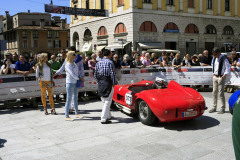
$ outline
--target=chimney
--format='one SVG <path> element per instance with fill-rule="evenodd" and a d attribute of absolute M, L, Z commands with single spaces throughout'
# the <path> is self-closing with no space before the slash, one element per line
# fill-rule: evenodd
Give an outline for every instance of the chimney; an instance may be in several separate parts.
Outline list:
<path fill-rule="evenodd" d="M 60 26 L 61 29 L 65 29 L 65 23 L 66 23 L 64 19 L 61 19 Z"/>
<path fill-rule="evenodd" d="M 28 13 L 30 13 L 30 10 L 28 10 Z"/>
<path fill-rule="evenodd" d="M 43 29 L 45 24 L 44 23 L 44 19 L 40 19 L 40 28 Z"/>

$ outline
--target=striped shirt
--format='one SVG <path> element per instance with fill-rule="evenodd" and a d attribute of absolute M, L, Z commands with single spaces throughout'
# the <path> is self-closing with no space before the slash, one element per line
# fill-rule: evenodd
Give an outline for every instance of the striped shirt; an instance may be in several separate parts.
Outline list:
<path fill-rule="evenodd" d="M 116 74 L 114 64 L 112 61 L 105 57 L 103 59 L 96 64 L 95 69 L 94 77 L 98 80 L 100 77 L 101 76 L 110 76 L 112 80 L 112 83 L 115 85 L 119 83 L 116 80 Z"/>

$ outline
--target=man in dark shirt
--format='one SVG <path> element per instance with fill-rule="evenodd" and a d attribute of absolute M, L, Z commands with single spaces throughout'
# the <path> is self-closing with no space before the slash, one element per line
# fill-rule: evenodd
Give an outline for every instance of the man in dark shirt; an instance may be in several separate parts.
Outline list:
<path fill-rule="evenodd" d="M 121 62 L 118 58 L 118 55 L 116 54 L 114 54 L 113 58 L 113 62 L 115 67 L 116 75 L 117 80 L 119 81 L 121 78 Z"/>
<path fill-rule="evenodd" d="M 208 51 L 209 50 L 204 50 L 203 55 L 204 55 L 201 60 L 201 66 L 211 66 L 212 59 L 213 58 L 209 56 Z"/>

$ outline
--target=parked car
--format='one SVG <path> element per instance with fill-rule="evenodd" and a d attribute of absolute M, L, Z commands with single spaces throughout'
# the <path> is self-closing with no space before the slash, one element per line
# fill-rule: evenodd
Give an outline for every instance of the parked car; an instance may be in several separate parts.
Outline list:
<path fill-rule="evenodd" d="M 229 110 L 232 115 L 234 110 L 235 106 L 235 105 L 239 98 L 240 94 L 240 90 L 239 90 L 235 92 L 230 96 L 228 103 L 229 103 Z"/>
<path fill-rule="evenodd" d="M 207 108 L 205 105 L 205 101 L 201 94 L 195 90 L 187 87 L 183 87 L 174 81 L 170 81 L 168 85 L 165 83 L 157 81 L 155 82 L 143 80 L 139 82 L 132 84 L 116 85 L 114 88 L 114 93 L 113 97 L 114 105 L 121 109 L 123 111 L 130 114 L 138 114 L 139 119 L 142 123 L 146 125 L 150 125 L 155 122 L 156 119 L 160 120 L 160 122 L 166 122 L 186 120 L 193 119 L 198 117 L 202 115 Z"/>

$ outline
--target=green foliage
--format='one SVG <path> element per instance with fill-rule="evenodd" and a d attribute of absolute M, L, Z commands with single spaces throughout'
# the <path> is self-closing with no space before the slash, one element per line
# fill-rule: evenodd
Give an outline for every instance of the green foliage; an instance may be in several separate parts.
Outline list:
<path fill-rule="evenodd" d="M 91 51 L 87 51 L 89 52 L 86 52 L 86 56 L 92 57 L 90 56 L 95 52 Z"/>

